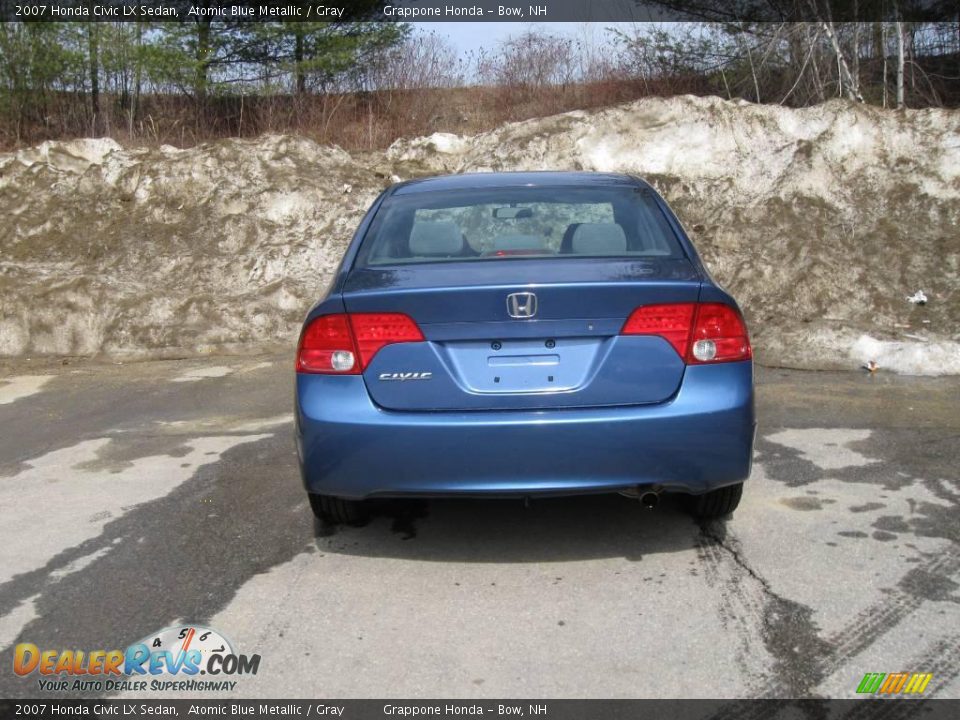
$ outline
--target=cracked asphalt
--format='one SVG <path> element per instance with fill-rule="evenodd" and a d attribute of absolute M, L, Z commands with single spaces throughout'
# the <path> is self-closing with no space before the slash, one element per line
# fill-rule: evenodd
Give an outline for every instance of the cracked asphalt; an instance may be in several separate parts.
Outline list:
<path fill-rule="evenodd" d="M 288 355 L 122 364 L 8 361 L 0 369 L 0 697 L 42 697 L 36 674 L 22 678 L 12 672 L 13 647 L 26 641 L 47 649 L 120 649 L 162 628 L 189 622 L 217 628 L 240 652 L 261 654 L 260 672 L 238 680 L 238 697 L 851 697 L 865 672 L 932 672 L 927 696 L 960 698 L 960 563 L 957 466 L 960 459 L 960 380 L 758 369 L 759 428 L 754 469 L 740 509 L 727 521 L 698 525 L 668 496 L 654 512 L 618 495 L 535 501 L 529 508 L 512 501 L 385 502 L 364 528 L 325 528 L 314 522 L 299 483 L 292 437 L 292 363 Z"/>

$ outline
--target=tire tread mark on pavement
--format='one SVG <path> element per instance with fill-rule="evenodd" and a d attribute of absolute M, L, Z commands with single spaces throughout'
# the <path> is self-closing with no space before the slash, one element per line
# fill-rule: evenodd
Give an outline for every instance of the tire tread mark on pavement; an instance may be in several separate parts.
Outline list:
<path fill-rule="evenodd" d="M 889 631 L 914 611 L 919 603 L 917 596 L 901 587 L 895 587 L 882 598 L 856 615 L 850 623 L 828 640 L 835 648 L 831 654 L 828 672 L 838 669 L 842 663 L 863 651 L 874 643 L 878 637 Z M 960 570 L 960 559 L 955 548 L 950 547 L 942 554 L 931 556 L 927 560 L 911 568 L 911 572 L 922 570 L 932 574 L 954 575 Z"/>
<path fill-rule="evenodd" d="M 901 718 L 918 716 L 922 707 L 918 701 L 932 697 L 938 688 L 941 688 L 960 673 L 960 635 L 954 634 L 936 641 L 927 652 L 905 664 L 910 671 L 921 672 L 934 672 L 933 680 L 922 696 L 913 697 L 909 699 L 903 698 L 878 699 L 873 702 L 867 699 L 843 715 L 843 720 L 897 720 Z"/>
<path fill-rule="evenodd" d="M 821 638 L 811 618 L 812 609 L 776 594 L 767 581 L 746 562 L 736 539 L 730 536 L 724 524 L 714 522 L 702 524 L 698 547 L 713 546 L 707 560 L 710 565 L 718 564 L 718 551 L 722 549 L 745 576 L 754 580 L 767 600 L 763 621 L 763 635 L 769 651 L 775 660 L 774 670 L 752 693 L 759 697 L 796 697 L 812 695 L 813 689 L 850 659 L 868 648 L 912 613 L 919 604 L 918 597 L 898 586 L 875 603 L 862 611 L 840 631 L 825 639 Z M 953 574 L 960 570 L 960 559 L 955 548 L 951 547 L 944 553 L 929 557 L 926 562 L 915 566 L 932 574 Z M 941 682 L 945 684 L 959 675 L 958 660 L 940 668 Z M 726 718 L 754 717 L 749 707 L 735 708 L 716 716 Z M 742 590 L 736 589 L 730 596 L 743 598 Z M 711 567 L 710 576 L 717 576 L 717 571 Z"/>
<path fill-rule="evenodd" d="M 928 687 L 929 694 L 932 695 L 949 682 L 960 675 L 960 634 L 954 633 L 938 640 L 930 649 L 914 661 L 910 666 L 917 668 L 916 672 L 933 672 L 933 687 Z"/>
<path fill-rule="evenodd" d="M 767 579 L 758 573 L 744 558 L 739 542 L 727 530 L 725 523 L 714 521 L 701 523 L 701 545 L 712 545 L 716 551 L 723 551 L 738 571 L 728 584 L 729 595 L 737 599 L 758 621 L 763 642 L 774 661 L 772 671 L 763 677 L 763 682 L 751 694 L 778 697 L 807 697 L 821 678 L 817 660 L 830 652 L 830 645 L 820 637 L 817 625 L 812 621 L 813 609 L 775 593 Z M 746 590 L 744 580 L 752 580 L 756 590 Z M 744 717 L 741 709 L 733 711 L 730 717 Z"/>
<path fill-rule="evenodd" d="M 722 628 L 727 629 L 733 624 L 740 642 L 737 659 L 741 668 L 747 668 L 747 658 L 754 654 L 751 637 L 757 627 L 761 626 L 765 601 L 762 590 L 750 583 L 745 583 L 742 572 L 729 572 L 729 568 L 725 570 L 727 555 L 721 543 L 716 540 L 716 535 L 726 530 L 722 525 L 715 523 L 714 536 L 701 531 L 695 545 L 699 557 L 704 563 L 705 582 L 712 587 L 719 587 L 721 601 L 718 610 Z"/>
<path fill-rule="evenodd" d="M 929 650 L 908 664 L 910 668 L 917 672 L 933 672 L 933 680 L 924 693 L 924 697 L 931 697 L 944 687 L 952 680 L 960 676 L 960 634 L 955 633 L 939 639 L 933 644 Z"/>

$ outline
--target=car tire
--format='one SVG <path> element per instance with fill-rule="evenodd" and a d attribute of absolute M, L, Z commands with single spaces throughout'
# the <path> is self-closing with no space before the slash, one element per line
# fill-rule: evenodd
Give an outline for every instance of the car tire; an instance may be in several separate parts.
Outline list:
<path fill-rule="evenodd" d="M 317 518 L 326 522 L 338 524 L 360 524 L 368 517 L 367 506 L 363 501 L 349 500 L 333 496 L 314 494 L 309 494 L 309 499 L 312 511 Z"/>
<path fill-rule="evenodd" d="M 742 497 L 743 483 L 739 483 L 711 491 L 701 495 L 692 497 L 691 508 L 693 515 L 699 519 L 706 520 L 723 517 L 732 513 L 738 506 Z"/>

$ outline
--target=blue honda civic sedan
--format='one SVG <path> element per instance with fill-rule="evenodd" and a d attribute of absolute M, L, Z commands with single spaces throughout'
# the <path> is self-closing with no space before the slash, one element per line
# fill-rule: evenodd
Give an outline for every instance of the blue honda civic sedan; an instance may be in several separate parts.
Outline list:
<path fill-rule="evenodd" d="M 641 179 L 617 174 L 537 172 L 471 174 L 420 179 L 394 185 L 380 195 L 362 220 L 325 297 L 308 312 L 300 337 L 296 362 L 296 436 L 302 476 L 314 513 L 330 522 L 357 522 L 364 517 L 368 499 L 387 497 L 526 497 L 621 492 L 652 508 L 662 492 L 687 493 L 693 514 L 702 518 L 725 516 L 737 507 L 750 470 L 755 429 L 752 352 L 743 317 L 734 299 L 712 280 L 676 217 L 658 194 Z"/>

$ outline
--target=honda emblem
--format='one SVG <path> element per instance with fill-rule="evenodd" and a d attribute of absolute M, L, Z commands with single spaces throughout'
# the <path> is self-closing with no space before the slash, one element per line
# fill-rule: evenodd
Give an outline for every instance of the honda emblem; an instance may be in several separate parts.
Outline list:
<path fill-rule="evenodd" d="M 510 294 L 506 297 L 508 314 L 513 318 L 531 318 L 535 316 L 537 311 L 537 298 L 535 294 L 531 292 L 520 292 Z"/>

